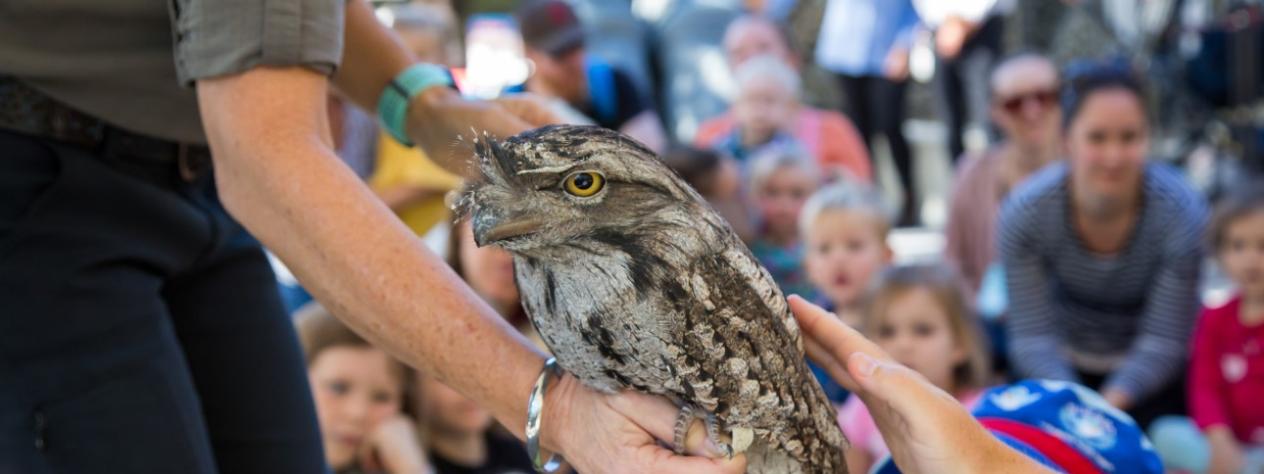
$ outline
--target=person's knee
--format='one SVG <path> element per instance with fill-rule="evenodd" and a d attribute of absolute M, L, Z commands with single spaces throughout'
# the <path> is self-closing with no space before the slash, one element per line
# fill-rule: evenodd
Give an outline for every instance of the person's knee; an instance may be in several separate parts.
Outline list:
<path fill-rule="evenodd" d="M 1196 425 L 1188 417 L 1168 415 L 1156 419 L 1149 427 L 1148 434 L 1157 452 L 1163 461 L 1164 465 L 1174 470 L 1197 472 L 1203 472 L 1207 469 L 1210 459 L 1210 452 L 1206 439 Z"/>

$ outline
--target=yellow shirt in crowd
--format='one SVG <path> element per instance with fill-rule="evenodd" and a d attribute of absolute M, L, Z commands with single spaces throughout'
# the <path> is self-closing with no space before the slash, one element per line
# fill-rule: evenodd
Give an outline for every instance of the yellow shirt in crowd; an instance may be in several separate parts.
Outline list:
<path fill-rule="evenodd" d="M 449 211 L 445 205 L 444 194 L 461 186 L 461 180 L 458 176 L 448 172 L 435 163 L 418 147 L 408 148 L 400 144 L 385 133 L 379 133 L 377 158 L 373 171 L 368 181 L 371 188 L 378 191 L 405 185 L 434 189 L 438 192 L 437 196 L 425 199 L 398 211 L 399 218 L 418 235 L 423 235 L 439 222 L 447 218 Z"/>

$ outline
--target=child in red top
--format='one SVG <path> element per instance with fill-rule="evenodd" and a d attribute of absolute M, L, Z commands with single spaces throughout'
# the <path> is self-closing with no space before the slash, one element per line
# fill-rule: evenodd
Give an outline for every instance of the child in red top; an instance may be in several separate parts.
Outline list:
<path fill-rule="evenodd" d="M 1210 451 L 1209 473 L 1232 473 L 1259 470 L 1259 466 L 1249 467 L 1257 451 L 1264 449 L 1264 318 L 1264 186 L 1256 184 L 1227 199 L 1217 214 L 1212 231 L 1212 240 L 1222 267 L 1239 289 L 1239 294 L 1222 307 L 1204 309 L 1195 338 L 1189 381 L 1190 415 L 1206 436 Z"/>

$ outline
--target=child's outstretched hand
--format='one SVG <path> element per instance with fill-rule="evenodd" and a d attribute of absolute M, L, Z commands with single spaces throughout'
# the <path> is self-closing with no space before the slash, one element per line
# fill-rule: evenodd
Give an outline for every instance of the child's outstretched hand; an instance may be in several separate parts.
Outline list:
<path fill-rule="evenodd" d="M 990 434 L 950 395 L 937 388 L 918 373 L 893 361 L 885 352 L 833 315 L 797 296 L 790 296 L 789 303 L 804 336 L 805 346 L 811 358 L 827 370 L 836 381 L 856 394 L 870 411 L 897 465 L 904 473 L 1050 472 L 1040 464 L 1011 449 Z"/>

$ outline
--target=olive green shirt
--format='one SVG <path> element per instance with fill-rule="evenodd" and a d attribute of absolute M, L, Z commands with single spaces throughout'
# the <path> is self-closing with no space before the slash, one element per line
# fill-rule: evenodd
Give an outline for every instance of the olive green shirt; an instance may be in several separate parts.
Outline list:
<path fill-rule="evenodd" d="M 260 65 L 285 66 L 301 65 L 328 75 L 338 66 L 342 52 L 344 0 L 1 0 L 0 5 L 0 75 L 12 76 L 72 107 L 126 130 L 165 139 L 191 143 L 206 143 L 192 86 L 196 80 L 241 72 Z"/>

